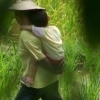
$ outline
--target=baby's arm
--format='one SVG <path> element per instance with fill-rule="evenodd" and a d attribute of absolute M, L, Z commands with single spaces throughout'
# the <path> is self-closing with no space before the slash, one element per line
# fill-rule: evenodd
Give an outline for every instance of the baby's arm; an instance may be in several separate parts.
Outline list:
<path fill-rule="evenodd" d="M 30 58 L 29 69 L 29 75 L 27 77 L 23 77 L 22 80 L 25 84 L 29 87 L 34 84 L 36 72 L 37 72 L 37 66 L 36 61 L 32 58 Z"/>
<path fill-rule="evenodd" d="M 30 62 L 29 67 L 30 72 L 29 76 L 32 80 L 33 78 L 33 82 L 35 80 L 35 76 L 37 71 L 37 66 L 36 61 L 32 58 L 30 58 Z"/>
<path fill-rule="evenodd" d="M 44 33 L 43 28 L 44 27 L 38 27 L 31 25 L 21 25 L 21 29 L 24 30 L 26 30 L 32 32 L 35 36 L 40 37 L 42 37 Z"/>

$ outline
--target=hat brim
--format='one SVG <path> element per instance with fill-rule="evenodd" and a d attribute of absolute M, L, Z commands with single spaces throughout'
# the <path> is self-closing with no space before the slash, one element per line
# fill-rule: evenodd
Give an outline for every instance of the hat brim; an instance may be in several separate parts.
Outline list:
<path fill-rule="evenodd" d="M 45 8 L 40 7 L 36 5 L 33 1 L 20 1 L 22 2 L 18 2 L 12 5 L 9 9 L 10 10 L 29 10 L 40 9 L 44 9 L 45 11 Z"/>

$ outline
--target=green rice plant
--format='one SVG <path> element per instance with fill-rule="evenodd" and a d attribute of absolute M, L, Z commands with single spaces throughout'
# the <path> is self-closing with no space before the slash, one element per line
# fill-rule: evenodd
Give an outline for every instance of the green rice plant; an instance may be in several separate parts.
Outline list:
<path fill-rule="evenodd" d="M 81 52 L 80 45 L 79 46 L 76 39 L 76 41 L 74 40 L 69 40 L 68 42 L 67 40 L 64 44 L 65 56 L 65 71 L 63 77 L 62 85 L 63 84 L 62 86 L 64 87 L 61 87 L 61 91 L 66 91 L 62 93 L 64 94 L 62 94 L 64 99 L 64 100 L 68 99 L 66 100 L 72 100 L 72 98 L 74 96 L 74 85 L 76 85 L 78 75 L 75 73 L 76 66 L 76 62 L 78 54 Z M 74 98 L 76 97 L 73 98 L 73 99 L 78 100 Z"/>
<path fill-rule="evenodd" d="M 100 93 L 100 84 L 99 86 L 100 80 L 98 80 L 99 76 L 95 77 L 97 78 L 93 77 L 94 78 L 90 79 L 90 75 L 88 74 L 86 75 L 85 75 L 80 79 L 82 79 L 81 82 L 82 80 L 81 85 L 80 92 L 82 98 L 84 98 L 80 100 L 99 100 L 100 98 L 99 91 Z"/>
<path fill-rule="evenodd" d="M 99 100 L 100 98 L 99 96 L 100 92 L 99 94 L 100 89 L 99 80 L 100 62 L 100 60 L 99 62 L 100 56 L 99 58 L 100 53 L 99 49 L 95 50 L 95 51 L 82 41 L 79 41 L 79 39 L 76 39 L 76 41 L 72 39 L 70 40 L 66 40 L 66 42 L 64 42 L 65 57 L 67 58 L 66 62 L 65 65 L 66 63 L 65 73 L 63 77 L 64 77 L 62 84 L 63 84 L 61 90 L 62 91 L 66 91 L 62 93 L 64 100 L 74 100 L 72 99 L 77 100 Z M 81 63 L 83 68 L 80 70 L 76 70 L 76 68 L 79 63 Z M 83 60 L 79 60 L 80 53 L 82 56 L 83 54 Z M 82 74 L 77 74 L 80 72 Z"/>
<path fill-rule="evenodd" d="M 9 47 L 10 46 L 6 47 L 8 46 L 3 47 L 3 45 L 0 46 L 0 100 L 11 100 L 11 99 L 14 94 L 14 92 L 18 86 L 17 86 L 19 82 L 18 80 L 21 68 L 21 64 L 15 48 L 12 44 L 11 45 L 10 50 Z M 4 49 L 9 49 L 9 50 L 6 50 L 7 52 L 3 52 L 5 51 Z"/>
<path fill-rule="evenodd" d="M 80 42 L 81 43 L 80 48 L 81 46 L 80 50 L 84 55 L 85 56 L 83 66 L 84 67 L 83 70 L 80 71 L 81 74 L 78 74 L 79 77 L 77 82 L 77 77 L 76 80 L 76 86 L 78 83 L 77 89 L 75 85 L 74 86 L 75 92 L 78 92 L 73 95 L 76 96 L 78 95 L 79 96 L 75 99 L 74 97 L 74 100 L 99 100 L 100 98 L 99 96 L 100 92 L 99 78 L 100 64 L 100 60 L 99 62 L 100 56 L 99 58 L 100 53 L 99 49 L 94 51 L 93 50 L 92 48 L 91 48 L 83 42 L 84 43 Z M 79 47 L 79 40 L 77 44 Z M 75 73 L 76 74 L 77 76 L 77 73 Z M 78 53 L 80 53 L 79 51 Z M 76 91 L 77 90 L 79 91 Z"/>

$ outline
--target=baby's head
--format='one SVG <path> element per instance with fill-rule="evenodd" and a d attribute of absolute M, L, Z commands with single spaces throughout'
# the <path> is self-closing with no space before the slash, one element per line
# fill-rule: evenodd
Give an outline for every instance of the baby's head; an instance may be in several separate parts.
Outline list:
<path fill-rule="evenodd" d="M 24 13 L 28 18 L 31 24 L 37 27 L 46 27 L 48 25 L 48 21 L 49 19 L 47 14 L 45 10 L 41 9 L 43 10 L 35 10 L 25 11 Z"/>

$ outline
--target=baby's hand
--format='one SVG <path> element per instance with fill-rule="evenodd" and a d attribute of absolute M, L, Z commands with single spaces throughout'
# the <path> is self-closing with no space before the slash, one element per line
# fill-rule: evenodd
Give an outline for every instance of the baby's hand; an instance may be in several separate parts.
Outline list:
<path fill-rule="evenodd" d="M 30 25 L 21 25 L 20 28 L 22 30 L 32 31 L 32 26 Z"/>

